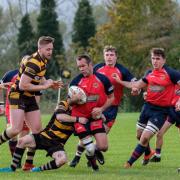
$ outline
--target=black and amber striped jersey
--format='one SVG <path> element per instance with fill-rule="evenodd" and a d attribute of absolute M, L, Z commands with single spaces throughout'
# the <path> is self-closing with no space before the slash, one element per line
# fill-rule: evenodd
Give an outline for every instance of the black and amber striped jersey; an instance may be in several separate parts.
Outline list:
<path fill-rule="evenodd" d="M 33 79 L 32 80 L 31 83 L 35 85 L 39 85 L 41 81 L 41 80 L 44 76 L 46 71 L 47 62 L 49 62 L 45 59 L 42 59 L 38 52 L 35 53 L 30 56 L 25 57 L 27 58 L 23 58 L 20 64 L 20 66 L 17 78 L 15 82 L 12 86 L 11 88 L 11 92 L 17 92 L 18 94 L 22 94 L 29 97 L 36 95 L 36 92 L 32 91 L 26 91 L 20 90 L 19 86 L 19 82 L 22 75 L 23 74 L 27 75 L 28 76 Z"/>
<path fill-rule="evenodd" d="M 66 114 L 70 115 L 71 113 L 70 107 L 66 101 L 61 101 L 59 104 L 58 108 L 54 113 L 51 118 L 48 124 L 45 129 L 41 132 L 41 135 L 45 136 L 45 137 L 54 141 L 56 141 L 60 143 L 65 144 L 74 131 L 74 123 L 72 122 L 62 122 L 61 120 L 57 120 L 56 115 L 57 114 Z"/>

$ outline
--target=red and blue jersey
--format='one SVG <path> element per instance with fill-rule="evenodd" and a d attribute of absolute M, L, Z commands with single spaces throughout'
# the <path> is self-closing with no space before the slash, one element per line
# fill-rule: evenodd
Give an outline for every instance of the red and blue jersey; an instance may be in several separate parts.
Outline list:
<path fill-rule="evenodd" d="M 130 81 L 135 80 L 134 76 L 129 72 L 129 70 L 120 64 L 116 63 L 114 67 L 108 66 L 104 63 L 99 63 L 101 64 L 97 64 L 94 68 L 94 71 L 103 74 L 107 77 L 108 77 L 114 88 L 114 97 L 115 95 L 114 101 L 112 105 L 118 106 L 120 104 L 123 94 L 123 86 L 121 84 L 117 83 L 113 77 L 114 74 L 117 74 L 121 80 L 126 81 Z"/>
<path fill-rule="evenodd" d="M 13 82 L 14 83 L 17 77 L 18 73 L 18 69 L 13 70 L 9 71 L 6 73 L 5 74 L 1 80 L 1 82 L 5 83 L 9 82 Z M 5 110 L 5 114 L 7 118 L 9 124 L 10 120 L 9 108 L 9 104 L 8 97 L 11 87 L 8 87 L 6 93 L 6 99 Z"/>
<path fill-rule="evenodd" d="M 160 106 L 163 107 L 171 106 L 172 102 L 172 99 L 174 95 L 175 85 L 176 84 L 180 81 L 180 72 L 166 66 L 159 70 L 156 70 L 148 71 L 144 77 L 142 79 L 146 84 L 147 82 L 147 97 L 146 101 L 154 105 Z"/>
<path fill-rule="evenodd" d="M 76 116 L 89 118 L 91 117 L 91 113 L 93 109 L 94 108 L 103 106 L 107 99 L 107 96 L 113 93 L 113 87 L 111 83 L 107 77 L 99 73 L 94 73 L 88 77 L 85 77 L 81 74 L 80 74 L 71 81 L 70 86 L 74 85 L 78 86 L 84 90 L 87 96 L 87 103 L 80 105 L 74 105 L 72 109 L 72 116 Z"/>

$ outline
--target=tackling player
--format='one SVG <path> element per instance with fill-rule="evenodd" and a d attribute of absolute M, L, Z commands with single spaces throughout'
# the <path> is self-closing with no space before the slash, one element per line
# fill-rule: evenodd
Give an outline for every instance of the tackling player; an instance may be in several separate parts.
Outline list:
<path fill-rule="evenodd" d="M 38 172 L 48 170 L 56 169 L 60 167 L 66 163 L 67 162 L 67 158 L 64 150 L 64 146 L 71 135 L 74 131 L 74 122 L 77 122 L 77 117 L 75 116 L 71 116 L 71 108 L 69 105 L 69 101 L 61 101 L 52 116 L 48 124 L 44 130 L 37 134 L 30 134 L 23 137 L 18 140 L 18 144 L 15 150 L 12 161 L 10 167 L 4 168 L 0 168 L 0 172 L 12 172 L 16 171 L 17 167 L 17 166 L 21 160 L 24 150 L 28 147 L 47 151 L 47 156 L 50 156 L 54 159 L 39 167 L 35 167 L 30 171 L 34 172 Z M 83 117 L 78 117 L 78 123 L 83 123 L 84 125 L 87 121 L 87 119 Z"/>

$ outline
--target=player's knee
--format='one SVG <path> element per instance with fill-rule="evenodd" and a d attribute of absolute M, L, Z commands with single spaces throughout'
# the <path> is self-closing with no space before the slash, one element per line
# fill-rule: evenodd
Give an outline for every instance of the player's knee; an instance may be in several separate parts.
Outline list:
<path fill-rule="evenodd" d="M 67 163 L 67 158 L 64 154 L 63 156 L 61 156 L 55 159 L 56 165 L 58 167 L 59 167 Z"/>
<path fill-rule="evenodd" d="M 25 146 L 25 138 L 19 138 L 18 141 L 17 146 L 21 148 L 24 148 Z"/>
<path fill-rule="evenodd" d="M 12 137 L 13 137 L 17 135 L 21 132 L 22 129 L 21 128 L 11 127 L 11 133 Z"/>
<path fill-rule="evenodd" d="M 141 138 L 141 144 L 144 146 L 148 145 L 149 142 L 149 138 L 148 137 L 145 137 Z"/>
<path fill-rule="evenodd" d="M 86 148 L 86 154 L 89 156 L 93 156 L 95 151 L 95 147 L 94 143 L 91 143 L 87 145 Z"/>
<path fill-rule="evenodd" d="M 108 150 L 108 144 L 101 144 L 97 146 L 98 150 L 105 152 Z"/>
<path fill-rule="evenodd" d="M 40 132 L 42 129 L 40 126 L 36 126 L 38 127 L 35 127 L 31 129 L 32 133 L 36 134 Z"/>
<path fill-rule="evenodd" d="M 140 140 L 141 136 L 141 134 L 137 133 L 136 136 L 137 140 Z"/>

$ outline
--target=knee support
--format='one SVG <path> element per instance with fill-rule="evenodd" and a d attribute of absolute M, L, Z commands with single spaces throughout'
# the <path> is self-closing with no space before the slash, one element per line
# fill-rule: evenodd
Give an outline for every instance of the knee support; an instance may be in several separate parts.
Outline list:
<path fill-rule="evenodd" d="M 86 154 L 89 156 L 93 156 L 95 152 L 95 146 L 93 142 L 92 137 L 88 137 L 88 138 L 82 140 L 83 145 L 84 145 L 86 150 Z"/>

